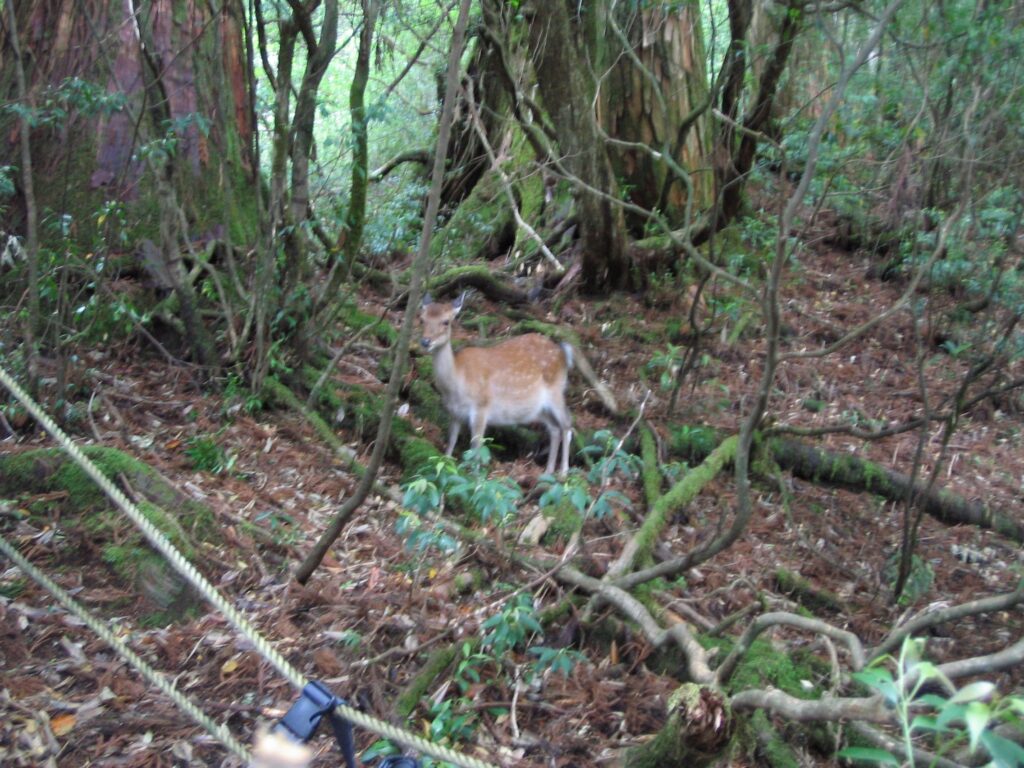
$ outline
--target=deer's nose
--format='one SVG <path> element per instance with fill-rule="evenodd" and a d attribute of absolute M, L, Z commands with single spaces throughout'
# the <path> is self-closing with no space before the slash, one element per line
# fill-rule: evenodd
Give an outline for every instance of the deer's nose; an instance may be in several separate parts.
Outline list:
<path fill-rule="evenodd" d="M 431 343 L 430 339 L 426 337 L 422 337 L 420 341 L 421 347 L 425 350 L 429 350 Z"/>

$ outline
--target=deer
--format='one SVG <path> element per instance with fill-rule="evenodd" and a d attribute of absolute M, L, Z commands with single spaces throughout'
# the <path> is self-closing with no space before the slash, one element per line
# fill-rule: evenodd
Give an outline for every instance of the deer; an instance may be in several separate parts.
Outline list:
<path fill-rule="evenodd" d="M 567 474 L 573 423 L 564 399 L 568 373 L 573 363 L 573 348 L 567 344 L 557 344 L 542 334 L 530 333 L 514 337 L 490 347 L 469 346 L 454 352 L 451 345 L 452 323 L 464 306 L 465 292 L 452 303 L 434 302 L 428 294 L 422 301 L 420 313 L 422 328 L 421 348 L 432 356 L 435 382 L 451 420 L 446 455 L 452 456 L 463 422 L 469 426 L 472 448 L 480 448 L 487 425 L 515 425 L 541 423 L 548 429 L 550 444 L 546 472 L 553 475 L 561 443 L 561 477 Z"/>

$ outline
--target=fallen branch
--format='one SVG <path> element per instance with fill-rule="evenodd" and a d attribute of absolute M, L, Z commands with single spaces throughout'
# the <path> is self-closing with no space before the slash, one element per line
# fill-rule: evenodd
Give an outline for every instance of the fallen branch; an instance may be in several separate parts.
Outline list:
<path fill-rule="evenodd" d="M 795 440 L 775 437 L 767 441 L 767 449 L 778 466 L 801 478 L 817 484 L 825 484 L 857 492 L 870 492 L 892 501 L 905 502 L 912 487 L 910 476 L 879 464 L 850 455 L 814 447 Z M 1024 543 L 1024 524 L 1012 516 L 990 508 L 979 502 L 968 500 L 950 491 L 916 482 L 913 486 L 914 495 L 927 514 L 947 525 L 970 525 L 994 531 L 1018 543 Z M 703 460 L 719 440 L 718 433 L 712 429 L 699 428 L 687 430 L 676 430 L 672 449 L 692 462 Z"/>

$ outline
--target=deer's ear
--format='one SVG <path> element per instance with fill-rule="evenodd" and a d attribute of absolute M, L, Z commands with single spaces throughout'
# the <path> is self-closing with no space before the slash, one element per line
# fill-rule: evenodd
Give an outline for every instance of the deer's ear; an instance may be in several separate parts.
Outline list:
<path fill-rule="evenodd" d="M 421 303 L 421 307 L 425 307 L 433 303 L 433 299 L 429 293 L 426 293 L 422 298 Z"/>
<path fill-rule="evenodd" d="M 467 295 L 467 291 L 463 291 L 460 295 L 456 300 L 452 302 L 452 308 L 454 313 L 457 313 L 463 308 L 465 299 Z"/>

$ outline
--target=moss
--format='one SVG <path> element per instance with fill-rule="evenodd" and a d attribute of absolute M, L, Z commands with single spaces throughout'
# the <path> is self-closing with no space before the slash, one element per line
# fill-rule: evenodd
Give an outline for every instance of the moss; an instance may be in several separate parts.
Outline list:
<path fill-rule="evenodd" d="M 338 319 L 347 327 L 357 331 L 370 326 L 377 340 L 390 346 L 397 340 L 397 332 L 390 322 L 377 316 L 365 312 L 352 302 L 346 302 L 338 308 Z"/>
<path fill-rule="evenodd" d="M 397 699 L 394 706 L 395 713 L 401 719 L 408 719 L 429 690 L 433 687 L 435 681 L 455 660 L 458 652 L 455 645 L 439 649 L 435 651 Z"/>
<path fill-rule="evenodd" d="M 549 527 L 542 540 L 544 544 L 550 546 L 560 541 L 565 541 L 581 529 L 583 522 L 582 514 L 568 498 L 562 498 L 555 504 L 543 508 L 542 513 L 550 522 Z"/>
<path fill-rule="evenodd" d="M 794 750 L 786 742 L 772 724 L 763 710 L 756 710 L 746 722 L 740 737 L 743 742 L 749 745 L 748 753 L 756 749 L 760 758 L 770 768 L 799 768 L 802 764 Z"/>
<path fill-rule="evenodd" d="M 843 612 L 843 603 L 837 595 L 827 590 L 813 586 L 799 575 L 780 567 L 775 573 L 775 583 L 780 592 L 787 595 L 804 607 L 816 614 L 820 612 Z"/>
<path fill-rule="evenodd" d="M 645 426 L 640 430 L 641 454 L 643 462 L 642 469 L 642 478 L 644 491 L 648 506 L 652 508 L 660 498 L 662 479 L 657 453 L 657 448 L 653 432 L 650 428 Z"/>
<path fill-rule="evenodd" d="M 756 688 L 774 687 L 801 699 L 817 699 L 821 694 L 815 689 L 809 692 L 804 688 L 803 681 L 817 679 L 827 671 L 822 664 L 807 652 L 799 650 L 784 653 L 776 650 L 769 640 L 761 638 L 755 640 L 738 666 L 727 687 L 729 693 Z M 701 636 L 700 641 L 707 648 L 718 648 L 722 657 L 732 649 L 733 642 L 725 638 Z"/>
<path fill-rule="evenodd" d="M 460 571 L 455 574 L 453 578 L 453 586 L 456 592 L 461 595 L 468 595 L 484 587 L 485 583 L 485 578 L 483 573 L 478 569 L 474 568 L 468 572 L 464 571 Z"/>
<path fill-rule="evenodd" d="M 525 333 L 539 333 L 548 337 L 557 342 L 566 342 L 578 347 L 581 345 L 579 336 L 571 329 L 561 326 L 543 322 L 532 318 L 525 318 L 518 321 L 512 328 L 513 335 Z"/>
<path fill-rule="evenodd" d="M 405 483 L 417 475 L 427 466 L 437 461 L 442 455 L 434 444 L 423 438 L 412 436 L 408 436 L 398 442 L 398 450 L 403 471 L 401 482 Z"/>
<path fill-rule="evenodd" d="M 178 545 L 188 546 L 181 536 L 183 527 L 198 535 L 216 537 L 217 529 L 214 518 L 209 509 L 183 496 L 143 462 L 117 449 L 95 446 L 84 446 L 82 451 L 106 477 L 117 483 L 120 476 L 128 477 L 136 490 L 155 500 L 156 504 L 143 502 L 138 505 L 142 513 Z M 65 504 L 75 511 L 85 514 L 109 510 L 110 505 L 105 495 L 88 475 L 64 453 L 55 449 L 42 449 L 0 458 L 0 493 L 50 493 L 64 491 L 68 494 Z M 164 511 L 164 507 L 176 509 L 173 517 Z"/>
<path fill-rule="evenodd" d="M 431 244 L 431 258 L 436 262 L 460 264 L 473 259 L 493 257 L 506 250 L 514 243 L 516 229 L 513 215 L 496 173 L 486 173 L 477 184 L 469 196 L 460 204 L 451 218 L 436 234 Z"/>
<path fill-rule="evenodd" d="M 52 515 L 51 506 L 60 505 L 62 526 L 68 531 L 69 551 L 75 551 L 74 541 L 85 540 L 99 549 L 102 559 L 122 579 L 131 583 L 162 611 L 179 618 L 197 602 L 195 596 L 162 555 L 153 550 L 144 537 L 119 511 L 115 511 L 93 480 L 66 455 L 56 449 L 42 449 L 0 458 L 0 483 L 7 491 L 40 494 L 60 494 L 45 504 L 32 506 L 31 513 Z M 83 448 L 84 453 L 112 480 L 125 476 L 136 491 L 161 502 L 139 501 L 136 505 L 145 518 L 155 525 L 186 558 L 195 562 L 199 557 L 193 535 L 218 541 L 219 536 L 213 515 L 208 508 L 182 496 L 144 463 L 116 449 L 91 446 Z M 174 515 L 165 510 L 174 508 Z"/>

